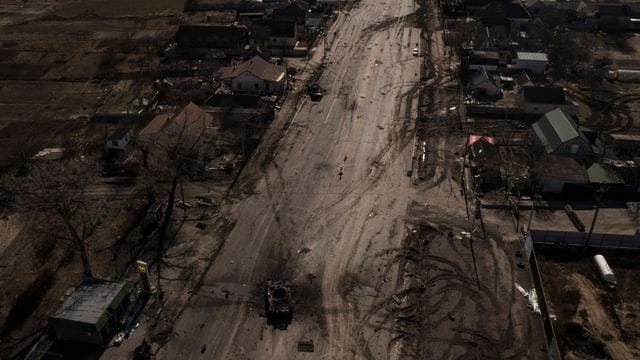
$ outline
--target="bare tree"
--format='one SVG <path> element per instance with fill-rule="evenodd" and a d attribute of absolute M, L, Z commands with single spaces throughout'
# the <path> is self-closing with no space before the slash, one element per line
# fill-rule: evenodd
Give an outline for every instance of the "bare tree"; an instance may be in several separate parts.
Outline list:
<path fill-rule="evenodd" d="M 167 207 L 160 223 L 157 235 L 157 243 L 156 253 L 158 289 L 160 285 L 160 279 L 161 261 L 167 237 L 167 231 L 171 222 L 178 184 L 184 180 L 197 174 L 203 169 L 202 160 L 202 154 L 206 129 L 209 124 L 204 123 L 204 119 L 199 118 L 197 114 L 190 114 L 186 107 L 181 120 L 176 122 L 177 117 L 169 119 L 168 124 L 161 131 L 146 136 L 138 140 L 138 146 L 142 153 L 144 166 L 147 171 L 145 186 L 149 193 L 164 193 L 169 185 Z"/>
<path fill-rule="evenodd" d="M 87 188 L 94 183 L 98 173 L 97 163 L 94 159 L 82 157 L 68 160 L 36 162 L 30 165 L 28 173 L 24 176 L 10 178 L 9 187 L 17 205 L 22 213 L 30 218 L 26 219 L 36 228 L 48 234 L 54 239 L 60 239 L 70 241 L 74 249 L 79 253 L 82 263 L 84 276 L 89 277 L 93 275 L 86 244 L 88 239 L 92 237 L 103 222 L 106 212 L 106 201 L 97 197 L 88 197 Z"/>

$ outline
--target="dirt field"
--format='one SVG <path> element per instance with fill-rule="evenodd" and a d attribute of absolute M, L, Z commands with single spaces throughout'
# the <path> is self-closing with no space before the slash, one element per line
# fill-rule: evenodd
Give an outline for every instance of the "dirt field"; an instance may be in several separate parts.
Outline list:
<path fill-rule="evenodd" d="M 159 65 L 163 49 L 172 37 L 182 13 L 182 1 L 59 1 L 26 2 L 2 1 L 0 7 L 0 140 L 3 144 L 0 154 L 0 168 L 17 166 L 45 147 L 81 147 L 100 154 L 105 140 L 116 129 L 127 125 L 138 130 L 146 121 L 125 121 L 118 124 L 89 122 L 88 118 L 95 114 L 122 114 L 134 99 L 151 98 L 153 80 L 164 77 L 166 69 Z M 9 209 L 1 208 L 0 213 L 0 283 L 4 293 L 0 300 L 0 359 L 10 358 L 19 353 L 41 334 L 47 316 L 56 309 L 67 290 L 80 282 L 82 273 L 78 258 L 68 243 L 42 231 L 29 217 Z M 113 208 L 109 223 L 94 236 L 88 246 L 95 276 L 118 277 L 135 255 L 149 251 L 139 227 L 132 228 L 131 220 L 139 218 L 140 201 L 144 202 L 146 195 L 138 193 L 136 186 L 111 184 L 106 180 L 90 189 L 93 196 L 107 196 L 111 199 Z M 233 177 L 228 174 L 219 178 L 216 184 L 185 186 L 186 198 L 194 200 L 196 195 L 206 196 L 219 203 Z M 190 63 L 180 65 L 191 69 Z"/>
<path fill-rule="evenodd" d="M 563 355 L 566 359 L 599 358 L 624 359 L 637 359 L 640 355 L 640 323 L 637 314 L 640 309 L 640 287 L 637 282 L 638 274 L 638 256 L 633 254 L 604 253 L 616 277 L 617 283 L 615 289 L 609 288 L 600 278 L 591 258 L 592 254 L 584 255 L 574 252 L 561 253 L 546 250 L 537 252 L 541 267 L 544 286 L 551 312 L 557 316 L 554 326 Z"/>

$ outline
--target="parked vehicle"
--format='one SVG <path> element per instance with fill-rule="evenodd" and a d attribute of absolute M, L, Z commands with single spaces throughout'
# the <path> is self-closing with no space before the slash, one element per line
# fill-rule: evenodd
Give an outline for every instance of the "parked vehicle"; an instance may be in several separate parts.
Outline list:
<path fill-rule="evenodd" d="M 322 92 L 320 88 L 317 84 L 313 84 L 308 87 L 308 92 L 310 97 L 312 101 L 319 101 L 321 100 L 323 96 Z"/>

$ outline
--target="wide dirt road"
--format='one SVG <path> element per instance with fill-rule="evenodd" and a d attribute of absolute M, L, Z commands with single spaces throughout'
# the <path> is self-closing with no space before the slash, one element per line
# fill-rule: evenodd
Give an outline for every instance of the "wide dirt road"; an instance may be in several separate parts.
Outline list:
<path fill-rule="evenodd" d="M 391 294 L 396 293 L 400 275 L 394 259 L 405 235 L 404 217 L 413 187 L 405 174 L 411 165 L 413 132 L 419 75 L 419 59 L 411 54 L 419 40 L 420 30 L 409 22 L 417 7 L 412 1 L 363 0 L 348 15 L 332 42 L 320 85 L 328 91 L 321 102 L 303 101 L 270 162 L 264 166 L 261 174 L 242 174 L 241 183 L 252 184 L 250 193 L 230 210 L 235 226 L 205 277 L 203 285 L 193 297 L 176 325 L 173 338 L 157 355 L 163 359 L 304 359 L 394 358 L 397 350 L 394 338 Z M 260 314 L 264 312 L 262 293 L 267 279 L 282 279 L 291 283 L 296 307 L 292 323 L 286 331 L 273 329 Z M 315 354 L 297 353 L 297 342 L 303 339 L 315 341 Z"/>

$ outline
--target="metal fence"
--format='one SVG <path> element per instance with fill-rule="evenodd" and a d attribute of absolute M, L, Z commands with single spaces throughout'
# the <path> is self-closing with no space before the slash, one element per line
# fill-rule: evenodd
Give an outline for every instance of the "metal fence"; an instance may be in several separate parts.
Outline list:
<path fill-rule="evenodd" d="M 538 301 L 540 308 L 544 331 L 546 339 L 547 352 L 549 360 L 561 360 L 561 353 L 557 343 L 557 339 L 553 328 L 552 319 L 548 309 L 546 298 L 543 288 L 542 281 L 535 254 L 535 250 L 531 249 L 531 254 L 529 261 L 532 276 L 537 295 L 538 295 Z"/>
<path fill-rule="evenodd" d="M 535 245 L 548 245 L 555 246 L 576 247 L 581 246 L 594 248 L 598 248 L 622 250 L 640 250 L 640 236 L 634 235 L 607 234 L 599 233 L 594 233 L 589 236 L 589 233 L 542 230 L 530 230 L 529 235 Z"/>

